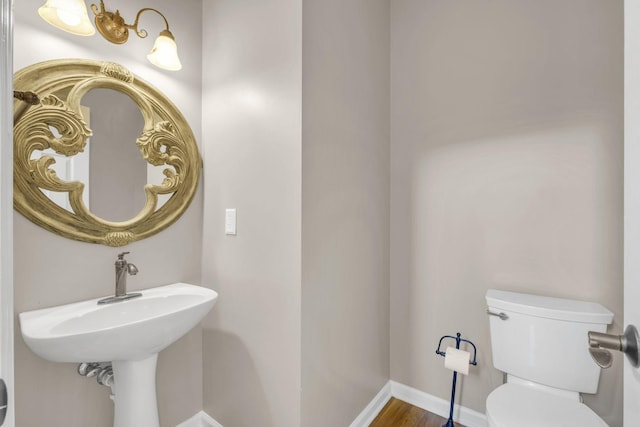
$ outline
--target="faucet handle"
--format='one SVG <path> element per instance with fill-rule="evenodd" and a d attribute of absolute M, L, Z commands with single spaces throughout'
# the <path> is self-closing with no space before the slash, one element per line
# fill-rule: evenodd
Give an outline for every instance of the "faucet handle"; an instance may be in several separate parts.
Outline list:
<path fill-rule="evenodd" d="M 118 258 L 119 260 L 123 260 L 125 255 L 131 253 L 127 251 L 125 252 L 121 252 L 123 253 L 118 254 Z"/>

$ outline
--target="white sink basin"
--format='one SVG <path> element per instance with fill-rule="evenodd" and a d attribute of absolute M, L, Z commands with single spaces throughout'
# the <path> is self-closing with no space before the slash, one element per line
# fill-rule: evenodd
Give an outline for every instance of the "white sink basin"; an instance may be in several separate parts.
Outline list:
<path fill-rule="evenodd" d="M 185 334 L 202 320 L 217 300 L 218 294 L 211 289 L 183 283 L 178 283 L 141 291 L 143 296 L 110 304 L 99 305 L 97 299 L 26 312 L 19 315 L 22 334 L 25 342 L 32 351 L 44 359 L 56 362 L 112 362 L 114 384 L 112 388 L 115 406 L 114 427 L 159 427 L 155 385 L 155 372 L 158 353 Z"/>
<path fill-rule="evenodd" d="M 182 283 L 170 285 L 144 290 L 141 297 L 111 304 L 97 305 L 98 299 L 21 313 L 19 316 L 23 338 L 31 350 L 42 358 L 57 362 L 90 362 L 143 359 L 161 351 L 197 325 L 213 306 L 218 296 L 216 292 L 208 288 Z"/>

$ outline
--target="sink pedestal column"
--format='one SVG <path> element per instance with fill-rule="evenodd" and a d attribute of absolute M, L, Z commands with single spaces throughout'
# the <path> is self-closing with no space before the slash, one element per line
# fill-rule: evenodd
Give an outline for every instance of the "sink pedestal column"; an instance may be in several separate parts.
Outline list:
<path fill-rule="evenodd" d="M 115 408 L 114 427 L 159 427 L 159 421 L 156 394 L 156 369 L 158 353 L 148 358 L 135 361 L 112 361 L 114 376 L 114 404 Z"/>

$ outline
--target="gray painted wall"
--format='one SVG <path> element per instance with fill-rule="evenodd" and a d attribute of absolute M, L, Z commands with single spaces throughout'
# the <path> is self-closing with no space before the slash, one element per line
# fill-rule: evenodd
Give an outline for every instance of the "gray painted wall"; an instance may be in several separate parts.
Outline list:
<path fill-rule="evenodd" d="M 302 381 L 302 426 L 348 426 L 387 382 L 389 377 L 389 2 L 385 0 L 330 1 L 324 0 L 304 0 L 303 4 L 302 189 Z"/>
<path fill-rule="evenodd" d="M 119 249 L 78 242 L 59 237 L 36 226 L 18 214 L 14 218 L 15 313 L 75 301 L 109 295 L 114 291 L 114 263 L 117 253 L 123 250 L 132 251 L 127 258 L 138 266 L 140 273 L 127 281 L 131 290 L 140 289 L 178 281 L 200 283 L 201 265 L 202 193 L 199 191 L 187 212 L 176 224 L 158 235 Z M 189 8 L 184 2 L 156 1 L 153 6 L 166 13 L 179 46 L 183 69 L 180 73 L 165 72 L 155 68 L 145 58 L 161 28 L 162 19 L 143 15 L 144 24 L 150 34 L 148 40 L 134 37 L 124 46 L 112 45 L 98 35 L 86 38 L 69 35 L 48 25 L 36 14 L 41 1 L 15 1 L 15 47 L 14 64 L 16 70 L 35 62 L 51 59 L 72 57 L 91 58 L 119 62 L 166 93 L 182 111 L 190 124 L 198 142 L 201 138 L 201 68 L 200 51 L 201 1 L 188 0 Z M 51 363 L 38 358 L 23 343 L 16 318 L 15 354 L 16 426 L 56 425 L 104 427 L 113 425 L 113 408 L 108 389 L 77 375 L 75 365 Z M 174 426 L 202 409 L 202 349 L 201 328 L 196 329 L 160 354 L 158 365 L 158 400 L 162 427 Z M 136 1 L 118 5 L 124 17 L 129 18 L 148 3 Z"/>
<path fill-rule="evenodd" d="M 301 281 L 301 58 L 301 2 L 296 0 L 251 0 L 242 2 L 214 0 L 204 2 L 204 14 L 208 20 L 203 32 L 203 141 L 205 188 L 203 243 L 203 281 L 213 283 L 220 296 L 219 301 L 204 325 L 204 410 L 225 426 L 297 427 L 300 423 Z M 224 235 L 224 208 L 237 208 L 237 236 Z"/>
<path fill-rule="evenodd" d="M 477 343 L 479 364 L 462 381 L 458 396 L 463 405 L 484 413 L 486 395 L 502 382 L 502 374 L 492 367 L 488 324 L 483 297 L 488 287 L 600 302 L 615 313 L 615 323 L 610 331 L 620 333 L 622 324 L 622 206 L 623 18 L 622 1 L 577 0 L 516 2 L 504 0 L 490 2 L 399 0 L 391 2 L 391 378 L 448 400 L 452 376 L 434 352 L 440 336 L 459 332 Z M 599 393 L 584 400 L 612 426 L 622 426 L 622 360 L 616 359 L 612 368 L 602 373 Z"/>
<path fill-rule="evenodd" d="M 297 2 L 270 1 L 251 4 L 216 1 L 205 4 L 205 15 L 214 19 L 204 30 L 205 62 L 205 167 L 204 278 L 215 282 L 221 296 L 219 305 L 206 323 L 204 348 L 205 410 L 224 425 L 253 426 L 348 425 L 389 378 L 388 322 L 388 136 L 388 2 L 344 4 L 315 1 Z M 224 208 L 238 208 L 238 236 L 223 235 Z"/>

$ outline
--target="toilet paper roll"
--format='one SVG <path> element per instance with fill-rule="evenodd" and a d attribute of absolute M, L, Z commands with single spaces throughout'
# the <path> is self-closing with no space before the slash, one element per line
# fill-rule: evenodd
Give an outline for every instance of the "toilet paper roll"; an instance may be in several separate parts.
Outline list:
<path fill-rule="evenodd" d="M 467 375 L 469 371 L 470 353 L 466 351 L 458 349 L 454 347 L 447 347 L 445 354 L 445 368 L 458 372 L 462 374 Z"/>

